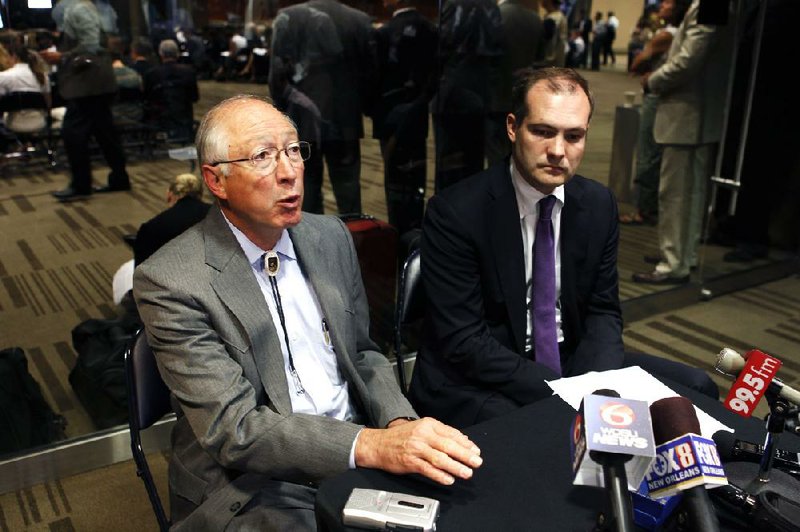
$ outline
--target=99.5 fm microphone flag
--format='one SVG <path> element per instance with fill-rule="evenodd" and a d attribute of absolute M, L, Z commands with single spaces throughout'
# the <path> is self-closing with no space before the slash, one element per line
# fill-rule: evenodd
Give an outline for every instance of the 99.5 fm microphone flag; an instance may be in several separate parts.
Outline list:
<path fill-rule="evenodd" d="M 719 372 L 736 378 L 724 402 L 725 407 L 743 417 L 750 417 L 759 402 L 765 394 L 770 393 L 783 399 L 795 405 L 800 405 L 800 392 L 784 384 L 776 376 L 782 364 L 780 360 L 755 349 L 749 351 L 743 356 L 729 348 L 724 348 L 719 353 L 715 369 Z"/>

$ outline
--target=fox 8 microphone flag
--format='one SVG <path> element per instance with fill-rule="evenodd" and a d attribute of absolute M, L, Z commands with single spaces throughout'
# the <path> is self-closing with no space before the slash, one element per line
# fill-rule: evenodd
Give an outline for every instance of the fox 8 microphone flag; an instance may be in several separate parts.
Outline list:
<path fill-rule="evenodd" d="M 707 487 L 713 487 L 728 484 L 727 479 L 716 446 L 712 440 L 690 433 L 666 442 L 656 447 L 656 457 L 645 477 L 650 497 L 657 498 L 668 497 L 696 486 L 703 485 Z"/>

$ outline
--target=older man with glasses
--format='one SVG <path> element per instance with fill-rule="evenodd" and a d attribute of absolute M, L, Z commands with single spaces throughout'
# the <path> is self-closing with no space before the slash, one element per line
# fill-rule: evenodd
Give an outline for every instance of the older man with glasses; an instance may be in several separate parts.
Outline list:
<path fill-rule="evenodd" d="M 368 336 L 368 307 L 350 234 L 339 218 L 302 213 L 304 162 L 310 155 L 309 143 L 300 140 L 292 122 L 267 102 L 253 96 L 240 96 L 225 100 L 209 111 L 198 129 L 197 148 L 205 183 L 217 200 L 206 219 L 160 249 L 135 271 L 134 294 L 162 375 L 171 392 L 178 419 L 174 428 L 170 472 L 172 522 L 186 529 L 313 530 L 316 484 L 322 479 L 356 466 L 383 469 L 397 474 L 418 473 L 446 485 L 468 478 L 481 463 L 480 450 L 461 432 L 430 418 L 419 420 L 397 385 L 390 365 Z"/>

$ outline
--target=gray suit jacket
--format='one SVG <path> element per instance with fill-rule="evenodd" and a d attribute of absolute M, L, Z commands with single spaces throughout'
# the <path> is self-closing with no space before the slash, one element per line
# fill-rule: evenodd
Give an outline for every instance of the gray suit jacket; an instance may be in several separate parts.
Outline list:
<path fill-rule="evenodd" d="M 223 528 L 234 514 L 264 485 L 298 486 L 311 484 L 347 469 L 350 450 L 361 426 L 321 416 L 293 414 L 278 334 L 251 267 L 216 205 L 206 219 L 163 247 L 134 272 L 134 295 L 164 380 L 171 391 L 178 419 L 174 429 L 170 473 L 172 517 L 175 523 L 192 514 L 187 521 L 206 529 Z M 370 426 L 382 427 L 395 418 L 416 415 L 398 388 L 390 365 L 368 336 L 368 309 L 355 250 L 348 230 L 338 218 L 304 214 L 303 222 L 289 231 L 302 268 L 311 285 L 330 324 L 332 340 L 343 377 L 348 381 L 351 397 Z"/>
<path fill-rule="evenodd" d="M 663 144 L 692 145 L 714 143 L 720 141 L 730 68 L 731 55 L 733 50 L 733 33 L 734 23 L 731 19 L 726 26 L 698 25 L 699 2 L 695 0 L 690 7 L 673 39 L 666 62 L 651 74 L 648 83 L 649 89 L 660 97 L 653 131 L 656 142 Z"/>

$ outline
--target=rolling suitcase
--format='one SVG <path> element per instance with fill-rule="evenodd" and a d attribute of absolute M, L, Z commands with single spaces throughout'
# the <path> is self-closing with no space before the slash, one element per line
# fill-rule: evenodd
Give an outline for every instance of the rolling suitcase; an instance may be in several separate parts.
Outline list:
<path fill-rule="evenodd" d="M 368 215 L 358 214 L 346 214 L 339 216 L 350 230 L 358 257 L 370 311 L 370 337 L 387 353 L 392 344 L 397 268 L 398 230 L 391 225 Z"/>

